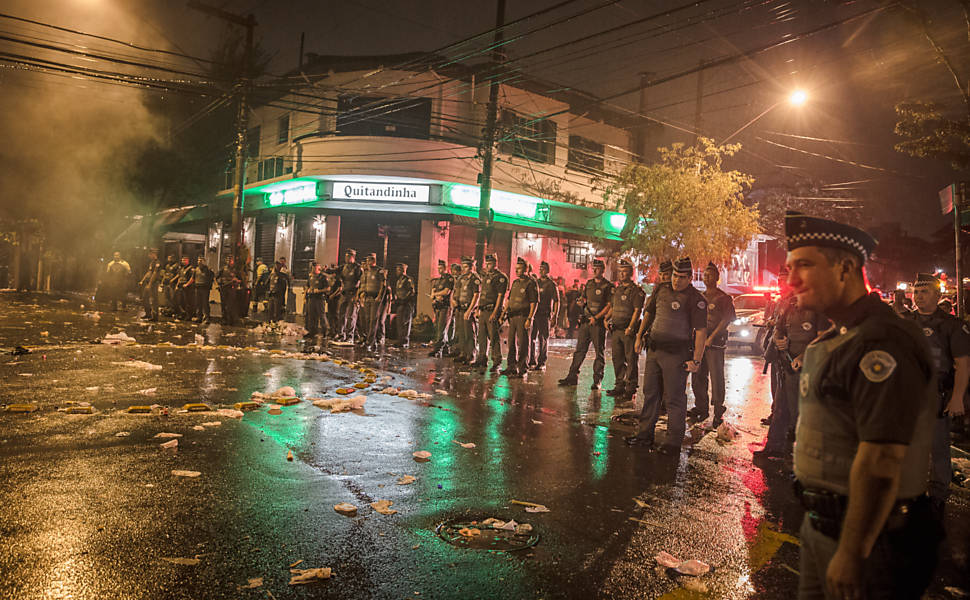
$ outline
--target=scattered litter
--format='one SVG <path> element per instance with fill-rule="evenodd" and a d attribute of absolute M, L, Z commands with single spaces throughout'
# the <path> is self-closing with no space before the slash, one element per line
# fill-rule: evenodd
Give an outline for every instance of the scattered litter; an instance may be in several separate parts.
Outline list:
<path fill-rule="evenodd" d="M 430 461 L 431 457 L 431 453 L 427 451 L 417 451 L 412 454 L 415 461 L 420 462 L 426 462 Z"/>
<path fill-rule="evenodd" d="M 273 392 L 272 396 L 278 398 L 283 398 L 296 397 L 297 393 L 293 387 L 289 386 L 285 386 L 280 388 Z"/>
<path fill-rule="evenodd" d="M 390 395 L 398 395 L 399 391 L 397 388 L 393 387 L 387 387 L 383 389 L 382 389 L 380 393 Z"/>
<path fill-rule="evenodd" d="M 123 331 L 112 334 L 107 334 L 102 340 L 102 344 L 111 345 L 117 345 L 136 342 L 135 338 L 128 335 Z"/>
<path fill-rule="evenodd" d="M 416 477 L 409 475 L 404 475 L 397 480 L 397 485 L 408 485 L 413 483 L 416 481 Z"/>
<path fill-rule="evenodd" d="M 482 535 L 481 534 L 481 530 L 477 528 L 461 528 L 458 532 L 461 536 L 470 538 Z"/>
<path fill-rule="evenodd" d="M 511 531 L 516 531 L 518 524 L 513 520 L 509 520 L 511 521 L 493 525 L 497 529 Z"/>
<path fill-rule="evenodd" d="M 531 420 L 533 424 L 540 424 L 544 423 L 542 421 L 531 419 L 533 420 Z"/>
<path fill-rule="evenodd" d="M 545 506 L 543 505 L 537 505 L 533 506 L 525 507 L 525 511 L 529 513 L 547 513 L 551 511 Z"/>
<path fill-rule="evenodd" d="M 263 584 L 263 578 L 249 578 L 247 585 L 243 586 L 239 586 L 239 589 L 255 589 L 261 587 Z"/>
<path fill-rule="evenodd" d="M 164 439 L 169 438 L 177 438 L 182 437 L 182 434 L 173 433 L 165 432 L 161 432 L 152 437 L 156 438 L 160 438 Z"/>
<path fill-rule="evenodd" d="M 394 503 L 388 500 L 379 500 L 369 504 L 374 510 L 383 515 L 392 515 L 397 513 L 399 511 L 392 509 L 388 508 Z"/>
<path fill-rule="evenodd" d="M 87 312 L 83 314 L 84 318 L 98 322 L 101 318 L 101 316 L 99 313 L 95 312 Z"/>
<path fill-rule="evenodd" d="M 201 425 L 197 425 L 192 427 L 192 429 L 196 431 L 205 431 L 205 427 Z"/>
<path fill-rule="evenodd" d="M 153 396 L 156 394 L 157 388 L 155 387 L 151 387 L 153 388 L 148 388 L 137 391 L 138 394 L 148 396 Z"/>
<path fill-rule="evenodd" d="M 710 591 L 706 584 L 702 581 L 698 579 L 688 579 L 682 585 L 683 589 L 700 594 L 706 594 Z"/>
<path fill-rule="evenodd" d="M 328 567 L 321 568 L 302 569 L 289 569 L 292 575 L 288 585 L 299 585 L 309 583 L 316 581 L 321 581 L 329 579 L 332 575 L 332 569 Z"/>
<path fill-rule="evenodd" d="M 685 575 L 698 576 L 705 574 L 710 570 L 710 566 L 700 561 L 692 559 L 684 561 L 664 551 L 662 551 L 655 556 L 655 560 L 662 566 L 676 570 L 677 572 Z"/>
<path fill-rule="evenodd" d="M 294 568 L 303 563 L 305 561 L 302 559 L 300 559 L 296 561 L 288 566 L 288 568 Z"/>
<path fill-rule="evenodd" d="M 452 440 L 452 442 L 456 444 L 461 446 L 462 448 L 471 449 L 475 448 L 477 444 L 471 443 L 464 443 L 460 442 L 457 440 Z"/>
<path fill-rule="evenodd" d="M 717 432 L 716 436 L 718 441 L 729 442 L 737 440 L 740 434 L 736 428 L 727 423 L 723 423 L 717 428 Z"/>
<path fill-rule="evenodd" d="M 154 371 L 155 370 L 162 370 L 162 365 L 157 365 L 143 361 L 135 360 L 128 360 L 130 361 L 116 362 L 112 362 L 112 364 L 116 365 L 132 367 L 141 369 Z"/>
<path fill-rule="evenodd" d="M 442 395 L 447 395 L 450 393 L 446 390 L 442 389 L 437 389 L 436 388 L 435 393 Z"/>
<path fill-rule="evenodd" d="M 630 521 L 650 526 L 660 528 L 664 527 L 662 524 L 633 517 L 629 517 Z"/>
<path fill-rule="evenodd" d="M 524 524 L 520 524 L 516 527 L 515 531 L 516 535 L 525 535 L 530 534 L 533 530 L 532 525 L 525 523 Z"/>
<path fill-rule="evenodd" d="M 200 563 L 200 559 L 196 558 L 177 558 L 163 557 L 162 560 L 178 565 L 195 566 Z"/>
<path fill-rule="evenodd" d="M 176 449 L 178 446 L 178 439 L 173 439 L 169 441 L 161 444 L 160 443 L 160 447 L 164 449 Z"/>
<path fill-rule="evenodd" d="M 338 388 L 334 391 L 338 394 L 343 395 L 348 395 L 355 392 L 355 388 Z"/>
<path fill-rule="evenodd" d="M 286 457 L 286 460 L 292 462 L 294 459 L 293 452 L 288 450 Z"/>
<path fill-rule="evenodd" d="M 197 471 L 179 470 L 172 470 L 171 472 L 173 476 L 185 477 L 192 478 L 199 477 L 202 473 Z"/>
<path fill-rule="evenodd" d="M 189 412 L 200 412 L 209 411 L 212 409 L 207 404 L 201 403 L 188 403 L 183 405 L 182 410 Z"/>
<path fill-rule="evenodd" d="M 345 516 L 352 517 L 356 516 L 358 511 L 357 507 L 351 504 L 347 503 L 340 503 L 335 505 L 334 506 L 334 510 L 340 514 Z"/>
<path fill-rule="evenodd" d="M 247 410 L 256 410 L 261 407 L 261 402 L 251 401 L 246 401 L 240 402 L 234 404 L 236 411 L 241 412 Z"/>
<path fill-rule="evenodd" d="M 280 405 L 273 404 L 271 405 L 270 405 L 268 410 L 267 413 L 271 415 L 278 415 L 282 414 L 281 407 Z"/>
<path fill-rule="evenodd" d="M 120 431 L 115 434 L 115 437 L 128 437 L 130 436 L 130 432 L 124 431 Z"/>
<path fill-rule="evenodd" d="M 648 508 L 649 504 L 646 502 L 638 498 L 633 498 L 634 502 L 636 503 L 638 507 L 643 508 Z"/>
<path fill-rule="evenodd" d="M 49 332 L 47 331 L 42 331 L 38 334 L 42 337 L 47 337 L 49 336 Z"/>
<path fill-rule="evenodd" d="M 214 427 L 221 426 L 222 422 L 220 421 L 213 421 L 209 422 L 205 422 L 200 425 L 203 427 Z"/>
<path fill-rule="evenodd" d="M 398 397 L 413 398 L 418 396 L 418 392 L 416 390 L 406 389 L 407 390 L 402 390 L 398 392 Z"/>
<path fill-rule="evenodd" d="M 226 417 L 231 418 L 241 419 L 245 414 L 240 410 L 228 409 L 219 409 L 217 412 L 218 414 Z"/>
<path fill-rule="evenodd" d="M 135 405 L 128 408 L 126 412 L 133 414 L 147 414 L 152 412 L 152 406 L 144 405 Z"/>
<path fill-rule="evenodd" d="M 205 344 L 205 337 L 199 334 L 195 334 L 194 339 L 195 343 L 200 346 Z"/>

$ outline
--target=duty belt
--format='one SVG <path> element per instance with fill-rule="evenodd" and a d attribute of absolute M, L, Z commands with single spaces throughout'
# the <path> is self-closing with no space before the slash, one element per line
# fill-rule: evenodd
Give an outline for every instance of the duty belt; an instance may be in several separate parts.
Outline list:
<path fill-rule="evenodd" d="M 524 309 L 515 310 L 509 309 L 509 317 L 515 317 L 528 316 L 529 311 L 528 307 Z"/>
<path fill-rule="evenodd" d="M 812 527 L 824 535 L 834 539 L 839 538 L 848 503 L 848 497 L 831 491 L 817 488 L 807 488 L 795 479 L 794 486 L 796 495 L 808 515 Z M 914 510 L 928 501 L 928 496 L 924 494 L 913 498 L 897 500 L 894 504 L 884 526 L 884 530 L 891 531 L 899 529 L 905 526 Z"/>
<path fill-rule="evenodd" d="M 495 304 L 493 303 L 494 304 L 486 305 L 480 305 L 479 308 L 483 311 L 490 311 L 494 310 Z"/>
<path fill-rule="evenodd" d="M 690 344 L 688 340 L 680 341 L 663 341 L 657 340 L 651 337 L 648 344 L 649 350 L 656 350 L 673 353 L 680 352 L 687 352 L 690 348 Z"/>

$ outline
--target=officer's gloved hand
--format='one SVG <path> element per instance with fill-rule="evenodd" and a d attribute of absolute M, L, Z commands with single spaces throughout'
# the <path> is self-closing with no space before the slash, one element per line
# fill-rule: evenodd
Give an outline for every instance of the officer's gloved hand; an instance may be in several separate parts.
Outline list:
<path fill-rule="evenodd" d="M 783 351 L 788 349 L 788 337 L 782 338 L 775 338 L 774 342 L 776 347 L 780 350 Z"/>

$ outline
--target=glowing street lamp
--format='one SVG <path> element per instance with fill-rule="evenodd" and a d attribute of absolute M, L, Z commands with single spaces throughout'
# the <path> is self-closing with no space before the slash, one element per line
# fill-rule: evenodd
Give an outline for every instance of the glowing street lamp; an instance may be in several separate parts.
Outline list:
<path fill-rule="evenodd" d="M 792 92 L 788 97 L 778 101 L 770 106 L 758 115 L 745 124 L 718 144 L 723 145 L 754 123 L 785 102 L 797 107 L 804 105 L 808 99 L 808 95 L 806 91 L 800 89 Z"/>

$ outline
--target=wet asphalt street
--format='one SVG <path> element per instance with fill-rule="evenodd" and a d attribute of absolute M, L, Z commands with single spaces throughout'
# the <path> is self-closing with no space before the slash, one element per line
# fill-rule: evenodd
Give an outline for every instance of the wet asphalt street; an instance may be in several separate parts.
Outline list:
<path fill-rule="evenodd" d="M 35 403 L 36 413 L 0 412 L 0 599 L 405 598 L 794 598 L 798 565 L 797 529 L 801 516 L 783 463 L 756 467 L 750 455 L 763 441 L 770 399 L 760 360 L 736 353 L 728 359 L 728 421 L 741 432 L 737 441 L 722 444 L 711 431 L 695 426 L 680 457 L 665 457 L 623 445 L 630 429 L 610 422 L 611 414 L 632 408 L 589 388 L 592 353 L 575 388 L 557 388 L 572 349 L 556 339 L 548 371 L 520 380 L 461 370 L 420 350 L 390 351 L 384 358 L 357 366 L 285 354 L 304 351 L 300 340 L 213 325 L 140 323 L 134 310 L 88 318 L 78 299 L 0 293 L 0 347 L 29 346 L 30 355 L 0 357 L 0 404 Z M 955 488 L 948 515 L 949 536 L 929 598 L 961 598 L 970 593 L 970 490 Z M 489 517 L 531 524 L 539 543 L 515 552 L 490 552 L 451 546 L 435 533 L 440 523 L 480 521 Z M 238 419 L 213 412 L 179 413 L 184 403 L 204 402 L 216 410 L 291 385 L 304 400 L 271 416 L 265 406 Z M 305 399 L 334 397 L 336 388 L 364 381 L 360 367 L 374 368 L 378 382 L 367 387 L 364 410 L 332 414 Z M 658 566 L 653 557 L 661 551 L 711 564 L 712 571 L 700 577 L 680 576 Z M 291 587 L 289 566 L 333 568 L 333 579 Z M 137 340 L 133 345 L 108 346 L 96 342 L 119 328 Z M 427 399 L 393 396 L 376 391 L 388 385 L 432 395 Z M 91 402 L 95 414 L 59 413 L 70 402 Z M 179 433 L 177 450 L 161 449 L 160 432 Z M 398 513 L 382 516 L 368 504 L 389 499 Z M 358 506 L 357 517 L 339 515 L 332 507 L 342 501 Z M 159 404 L 152 415 L 126 414 L 128 406 Z M 329 348 L 332 358 L 355 360 L 352 348 Z M 549 513 L 530 513 L 514 500 L 546 505 Z M 422 449 L 433 454 L 429 462 L 416 463 L 411 454 Z M 198 478 L 173 476 L 172 470 L 199 471 Z M 404 474 L 417 478 L 411 485 L 396 484 Z"/>

